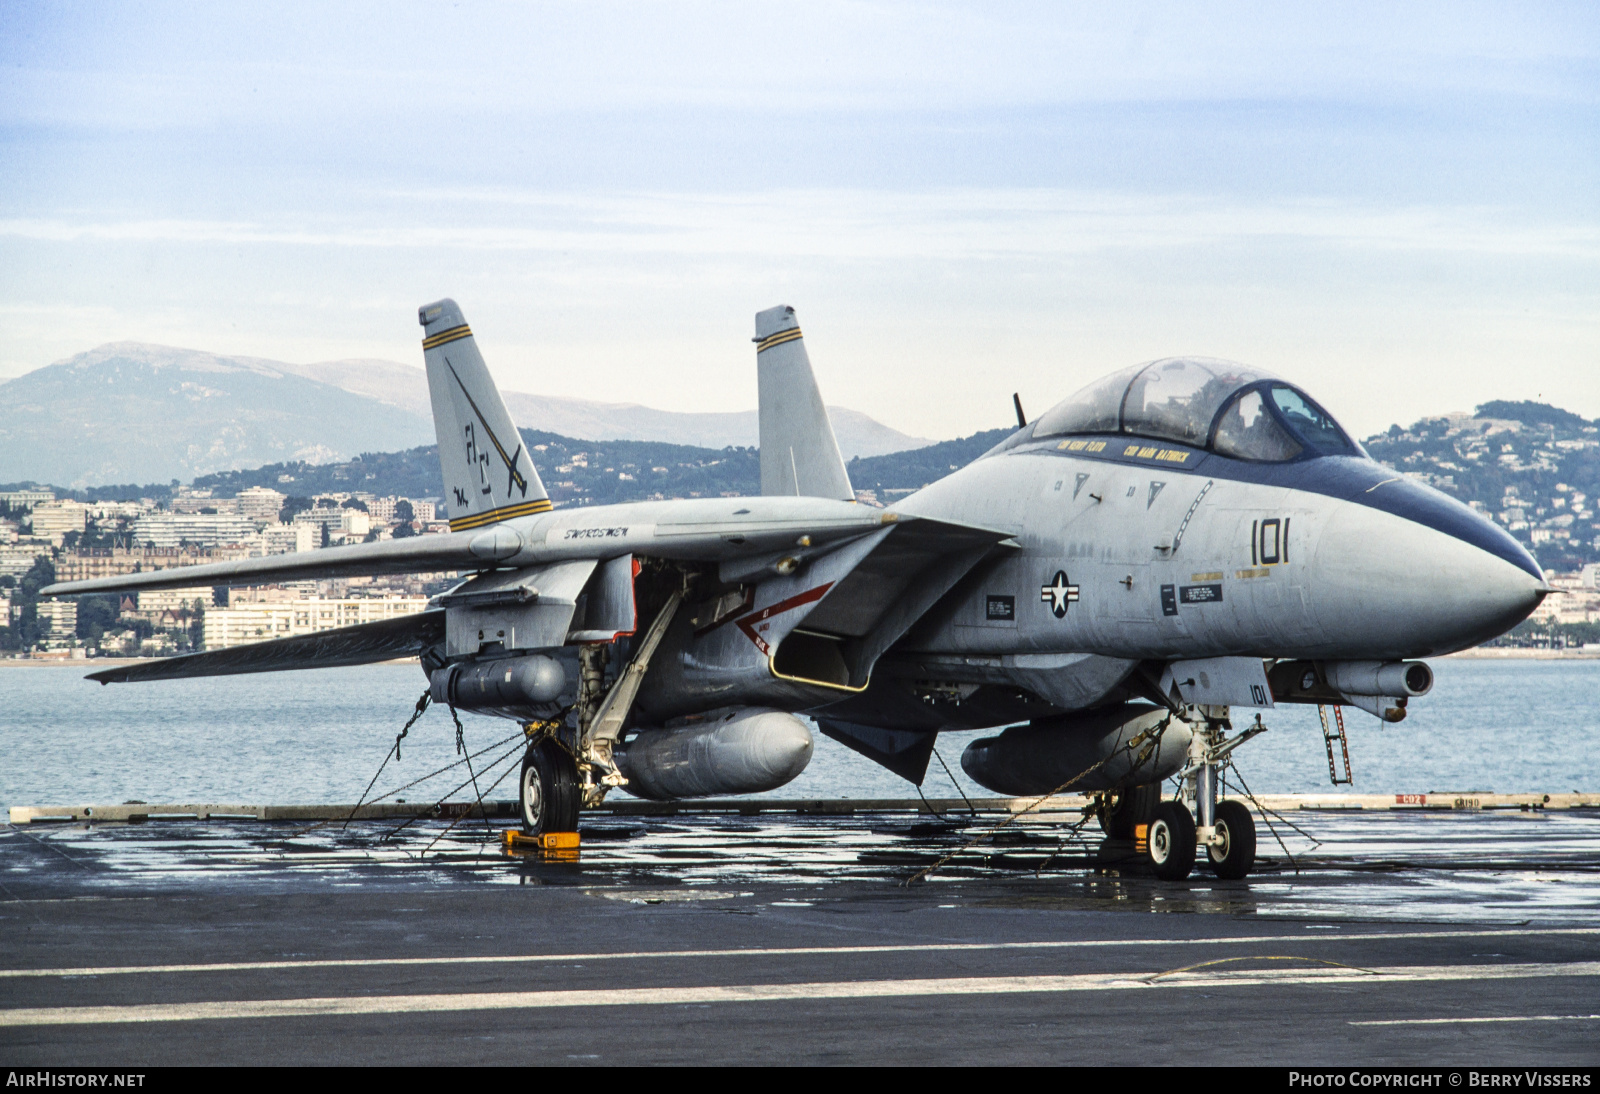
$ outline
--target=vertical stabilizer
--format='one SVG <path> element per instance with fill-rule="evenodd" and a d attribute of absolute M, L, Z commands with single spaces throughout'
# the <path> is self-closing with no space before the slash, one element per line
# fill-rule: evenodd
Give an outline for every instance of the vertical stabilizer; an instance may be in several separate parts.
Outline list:
<path fill-rule="evenodd" d="M 423 347 L 451 531 L 479 528 L 513 518 L 544 512 L 552 508 L 547 493 L 459 308 L 453 300 L 447 299 L 419 308 L 419 320 L 424 328 Z"/>
<path fill-rule="evenodd" d="M 756 316 L 757 363 L 758 373 L 761 494 L 769 496 L 812 496 L 851 500 L 855 498 L 834 433 L 814 377 L 793 307 L 779 306 L 760 312 Z"/>

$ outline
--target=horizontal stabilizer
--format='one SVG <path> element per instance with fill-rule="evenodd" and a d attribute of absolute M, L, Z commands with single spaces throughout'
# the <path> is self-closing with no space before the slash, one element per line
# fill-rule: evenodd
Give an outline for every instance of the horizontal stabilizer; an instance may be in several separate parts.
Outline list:
<path fill-rule="evenodd" d="M 353 666 L 418 655 L 425 648 L 444 639 L 445 611 L 436 609 L 405 616 L 310 634 L 155 660 L 103 670 L 86 677 L 103 684 L 289 670 Z"/>
<path fill-rule="evenodd" d="M 832 720 L 818 719 L 816 723 L 822 733 L 917 785 L 922 786 L 936 740 L 936 733 L 932 732 L 874 727 Z"/>
<path fill-rule="evenodd" d="M 165 569 L 82 581 L 59 583 L 41 589 L 41 596 L 60 596 L 213 585 L 259 585 L 279 582 L 387 574 L 402 574 L 484 569 L 521 549 L 521 539 L 506 529 L 491 529 L 483 531 L 437 534 L 225 562 Z"/>

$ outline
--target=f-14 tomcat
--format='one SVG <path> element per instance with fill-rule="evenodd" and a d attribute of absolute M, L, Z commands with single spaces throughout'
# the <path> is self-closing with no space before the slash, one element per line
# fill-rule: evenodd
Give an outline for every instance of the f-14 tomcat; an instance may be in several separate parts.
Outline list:
<path fill-rule="evenodd" d="M 1158 876 L 1187 876 L 1200 850 L 1218 875 L 1242 878 L 1254 864 L 1254 822 L 1241 802 L 1217 799 L 1217 769 L 1250 731 L 1231 736 L 1230 710 L 1296 702 L 1354 705 L 1392 722 L 1433 682 L 1423 658 L 1477 645 L 1522 621 L 1549 590 L 1535 560 L 1502 529 L 1448 497 L 1375 463 L 1305 391 L 1266 372 L 1218 359 L 1172 357 L 1115 372 L 1025 424 L 978 460 L 884 509 L 857 503 L 790 306 L 756 315 L 761 496 L 654 501 L 554 510 L 459 307 L 447 298 L 418 311 L 451 531 L 443 534 L 49 586 L 52 595 L 450 570 L 467 576 L 416 616 L 95 672 L 105 682 L 349 665 L 417 655 L 435 701 L 518 720 L 530 736 L 520 779 L 521 822 L 530 832 L 575 830 L 580 808 L 616 788 L 657 800 L 754 792 L 780 787 L 805 768 L 813 745 L 807 724 L 919 784 L 939 731 L 1009 726 L 967 747 L 961 765 L 978 784 L 1010 796 L 1089 791 L 1109 834 L 1142 837 Z M 1162 801 L 1161 783 L 1177 775 L 1181 793 Z"/>

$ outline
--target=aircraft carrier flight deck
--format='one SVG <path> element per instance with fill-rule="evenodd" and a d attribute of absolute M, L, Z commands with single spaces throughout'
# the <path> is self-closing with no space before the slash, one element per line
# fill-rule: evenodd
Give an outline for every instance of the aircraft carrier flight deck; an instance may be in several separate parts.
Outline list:
<path fill-rule="evenodd" d="M 1592 1064 L 1600 1010 L 1600 811 L 1591 808 L 1277 812 L 1280 845 L 1262 828 L 1261 864 L 1248 880 L 1223 881 L 1200 869 L 1182 883 L 1146 877 L 1069 816 L 1006 819 L 937 800 L 936 811 L 683 811 L 673 815 L 585 814 L 577 852 L 507 848 L 504 819 L 467 816 L 350 822 L 230 819 L 12 824 L 0 831 L 0 1049 L 11 1064 L 338 1063 L 648 1064 L 653 1063 L 1239 1063 L 1277 1065 Z"/>

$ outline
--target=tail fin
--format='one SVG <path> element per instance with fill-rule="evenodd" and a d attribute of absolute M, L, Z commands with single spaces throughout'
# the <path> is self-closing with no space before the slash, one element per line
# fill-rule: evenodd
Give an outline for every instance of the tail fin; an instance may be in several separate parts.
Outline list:
<path fill-rule="evenodd" d="M 551 503 L 504 402 L 494 384 L 459 307 L 453 300 L 445 299 L 418 309 L 424 332 L 423 347 L 451 530 L 462 531 L 551 510 Z"/>
<path fill-rule="evenodd" d="M 853 492 L 835 436 L 815 380 L 793 307 L 779 306 L 760 312 L 756 315 L 757 364 L 758 372 L 761 494 L 769 496 L 812 496 L 854 500 Z"/>

